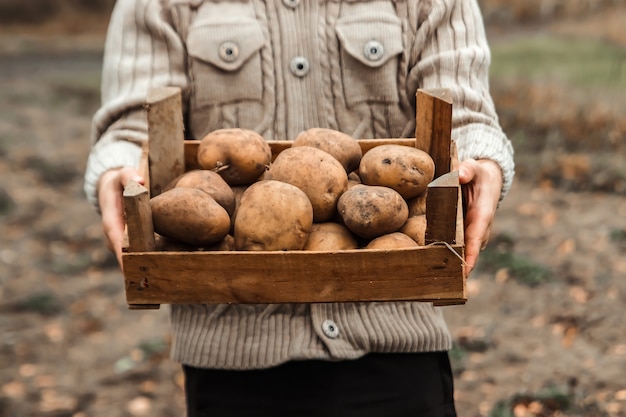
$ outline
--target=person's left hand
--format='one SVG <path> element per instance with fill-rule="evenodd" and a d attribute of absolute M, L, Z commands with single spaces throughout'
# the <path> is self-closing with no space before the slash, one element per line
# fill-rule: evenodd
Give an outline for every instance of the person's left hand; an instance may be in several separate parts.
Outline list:
<path fill-rule="evenodd" d="M 468 159 L 459 164 L 459 181 L 462 186 L 465 206 L 465 258 L 468 276 L 474 268 L 476 264 L 480 250 L 485 248 L 489 239 L 493 220 L 496 212 L 502 189 L 502 170 L 496 162 L 489 160 L 480 160 Z"/>

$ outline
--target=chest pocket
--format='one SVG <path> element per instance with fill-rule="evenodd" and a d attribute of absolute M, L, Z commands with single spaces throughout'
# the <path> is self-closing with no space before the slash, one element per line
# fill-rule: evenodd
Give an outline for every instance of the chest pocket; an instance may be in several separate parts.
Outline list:
<path fill-rule="evenodd" d="M 361 14 L 352 16 L 346 16 L 339 19 L 336 26 L 337 35 L 341 46 L 342 74 L 346 101 L 349 107 L 362 102 L 395 103 L 399 101 L 398 90 L 398 73 L 399 57 L 403 50 L 402 28 L 400 19 L 392 14 L 380 15 Z"/>
<path fill-rule="evenodd" d="M 262 29 L 256 20 L 244 17 L 225 22 L 195 22 L 189 29 L 187 40 L 187 47 L 190 58 L 190 70 L 195 93 L 196 106 L 225 104 L 245 100 L 261 101 L 263 92 L 262 88 L 261 49 L 265 43 Z"/>

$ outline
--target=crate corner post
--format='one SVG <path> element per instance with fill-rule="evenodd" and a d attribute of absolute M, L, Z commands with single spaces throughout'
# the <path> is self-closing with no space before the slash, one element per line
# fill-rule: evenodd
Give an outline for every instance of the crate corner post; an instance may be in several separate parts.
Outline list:
<path fill-rule="evenodd" d="M 161 87 L 151 89 L 144 106 L 146 113 L 148 125 L 148 153 L 150 196 L 153 197 L 161 193 L 167 184 L 185 171 L 184 126 L 182 110 L 182 95 L 179 87 Z"/>

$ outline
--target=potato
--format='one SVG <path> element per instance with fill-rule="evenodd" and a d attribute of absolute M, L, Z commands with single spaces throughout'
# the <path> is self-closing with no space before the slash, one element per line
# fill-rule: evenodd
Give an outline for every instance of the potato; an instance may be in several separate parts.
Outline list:
<path fill-rule="evenodd" d="M 314 223 L 310 231 L 304 250 L 313 251 L 329 251 L 353 249 L 357 249 L 359 246 L 357 241 L 353 235 L 345 226 L 332 222 L 325 222 L 323 223 Z"/>
<path fill-rule="evenodd" d="M 170 251 L 174 252 L 187 251 L 196 251 L 198 248 L 161 235 L 155 233 L 155 251 Z"/>
<path fill-rule="evenodd" d="M 308 146 L 288 147 L 277 156 L 264 177 L 270 180 L 281 181 L 295 186 L 304 191 L 313 206 L 314 222 L 318 223 L 325 222 L 332 218 L 336 211 L 337 202 L 342 193 L 348 189 L 348 176 L 343 167 L 337 160 L 328 153 L 319 149 Z"/>
<path fill-rule="evenodd" d="M 422 215 L 426 213 L 426 205 L 427 191 L 415 197 L 407 200 L 407 204 L 409 208 L 409 216 L 417 216 Z"/>
<path fill-rule="evenodd" d="M 230 186 L 250 184 L 259 178 L 271 162 L 272 153 L 268 143 L 256 132 L 245 129 L 232 128 L 215 130 L 206 135 L 200 142 L 197 153 L 197 161 L 203 169 L 213 170 L 219 173 Z"/>
<path fill-rule="evenodd" d="M 422 215 L 410 216 L 400 230 L 400 231 L 408 236 L 415 241 L 418 245 L 423 246 L 425 245 L 426 221 L 426 217 L 423 213 Z"/>
<path fill-rule="evenodd" d="M 194 170 L 186 172 L 175 179 L 166 188 L 166 190 L 175 187 L 180 187 L 197 188 L 208 193 L 228 212 L 231 217 L 235 209 L 235 196 L 233 190 L 219 174 L 213 171 L 201 169 L 203 170 Z"/>
<path fill-rule="evenodd" d="M 356 185 L 361 184 L 362 184 L 360 177 L 359 177 L 357 172 L 353 171 L 348 176 L 348 188 L 350 188 Z"/>
<path fill-rule="evenodd" d="M 397 191 L 407 200 L 422 194 L 433 179 L 435 166 L 433 160 L 429 154 L 417 148 L 394 144 L 387 144 L 373 148 L 364 154 L 359 165 L 359 176 L 364 184 L 390 187 Z"/>
<path fill-rule="evenodd" d="M 204 248 L 205 251 L 235 251 L 234 237 L 230 234 L 228 234 L 220 241 L 214 244 Z"/>
<path fill-rule="evenodd" d="M 234 194 L 235 200 L 235 208 L 232 214 L 231 215 L 231 233 L 234 233 L 234 224 L 237 213 L 238 208 L 240 205 L 241 200 L 241 196 L 242 196 L 244 191 L 249 187 L 247 186 L 236 186 L 231 188 Z"/>
<path fill-rule="evenodd" d="M 262 251 L 300 250 L 304 248 L 313 222 L 313 206 L 304 192 L 295 186 L 287 183 L 270 180 L 263 180 L 250 185 L 243 193 L 235 220 L 234 230 L 235 246 L 236 250 Z"/>
<path fill-rule="evenodd" d="M 408 208 L 406 202 L 399 193 L 389 187 L 363 185 L 357 185 L 347 190 L 338 200 L 338 211 L 342 221 L 350 231 L 361 237 L 371 239 L 399 230 L 408 218 Z"/>
<path fill-rule="evenodd" d="M 207 192 L 194 188 L 179 187 L 168 190 L 152 198 L 150 204 L 155 232 L 167 238 L 173 239 L 183 243 L 197 247 L 201 247 L 218 242 L 226 236 L 230 229 L 230 218 L 226 210 L 213 199 Z"/>
<path fill-rule="evenodd" d="M 399 249 L 404 248 L 415 247 L 419 246 L 415 241 L 405 234 L 400 232 L 392 232 L 394 233 L 387 234 L 374 239 L 364 248 L 367 249 Z"/>
<path fill-rule="evenodd" d="M 292 146 L 311 146 L 322 150 L 330 154 L 342 164 L 346 171 L 346 173 L 350 173 L 358 168 L 362 155 L 362 150 L 357 140 L 346 134 L 336 130 L 324 128 L 312 128 L 300 133 L 293 141 Z"/>

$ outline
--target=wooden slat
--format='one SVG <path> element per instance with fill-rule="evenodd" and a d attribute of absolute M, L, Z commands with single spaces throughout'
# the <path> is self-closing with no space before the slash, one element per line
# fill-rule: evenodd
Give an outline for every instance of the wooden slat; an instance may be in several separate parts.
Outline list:
<path fill-rule="evenodd" d="M 125 188 L 123 193 L 126 221 L 128 236 L 128 251 L 137 252 L 152 251 L 155 247 L 155 238 L 151 210 L 149 202 L 150 197 L 147 189 L 131 179 Z"/>
<path fill-rule="evenodd" d="M 426 217 L 427 221 L 426 238 L 426 244 L 437 242 L 445 242 L 449 244 L 461 243 L 463 242 L 456 242 L 457 232 L 457 223 L 459 196 L 460 191 L 458 171 L 453 171 L 438 178 L 429 184 L 427 191 L 426 206 Z"/>
<path fill-rule="evenodd" d="M 151 90 L 145 105 L 148 122 L 148 134 L 150 182 L 150 195 L 153 197 L 159 194 L 169 182 L 185 171 L 184 158 L 184 130 L 180 89 L 173 87 L 164 87 Z"/>
<path fill-rule="evenodd" d="M 449 91 L 445 89 L 438 90 L 418 90 L 416 94 L 416 147 L 423 150 L 431 155 L 435 163 L 435 178 L 450 172 L 450 156 L 452 117 L 452 99 Z"/>
<path fill-rule="evenodd" d="M 150 198 L 148 189 L 132 180 L 125 187 L 123 194 L 126 223 L 127 246 L 126 251 L 136 253 L 145 252 L 154 250 L 156 245 L 151 210 L 149 202 Z M 161 306 L 155 304 L 140 306 L 131 306 L 129 302 L 129 308 L 134 309 L 157 309 Z M 124 269 L 125 259 L 123 255 L 122 262 Z"/>
<path fill-rule="evenodd" d="M 356 250 L 333 252 L 290 251 L 286 252 L 168 252 L 128 253 L 123 255 L 127 298 L 129 305 L 192 303 L 278 303 L 413 300 L 418 301 L 440 301 L 453 304 L 462 304 L 466 300 L 463 282 L 459 277 L 462 273 L 462 262 L 449 247 L 421 247 L 396 250 Z M 456 253 L 462 254 L 462 247 L 452 247 Z"/>
<path fill-rule="evenodd" d="M 396 144 L 414 147 L 415 145 L 415 139 L 409 138 L 385 138 L 383 139 L 357 139 L 363 153 L 365 153 L 374 147 L 386 144 Z M 198 169 L 200 168 L 197 161 L 197 150 L 201 140 L 186 140 L 184 143 L 185 164 L 186 170 Z M 272 159 L 275 159 L 278 154 L 291 146 L 292 141 L 275 140 L 271 141 L 267 141 L 272 151 Z"/>

